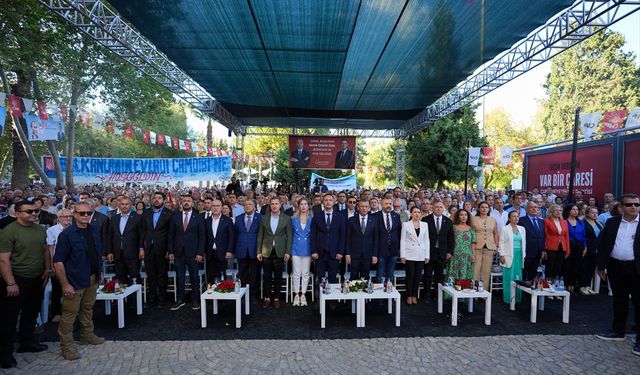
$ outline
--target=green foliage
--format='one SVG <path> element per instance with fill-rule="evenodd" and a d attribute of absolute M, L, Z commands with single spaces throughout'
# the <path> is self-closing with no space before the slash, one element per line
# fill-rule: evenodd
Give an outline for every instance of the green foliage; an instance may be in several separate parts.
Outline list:
<path fill-rule="evenodd" d="M 407 142 L 406 151 L 406 163 L 407 181 L 409 185 L 430 187 L 435 186 L 439 188 L 443 186 L 445 181 L 456 183 L 464 182 L 467 162 L 466 157 L 466 150 L 470 141 L 472 147 L 486 146 L 486 140 L 480 137 L 478 125 L 475 119 L 475 107 L 465 106 L 460 110 L 434 123 L 414 136 Z M 478 175 L 470 168 L 468 179 L 472 180 Z"/>
<path fill-rule="evenodd" d="M 551 71 L 547 78 L 545 86 L 549 98 L 543 102 L 543 113 L 542 118 L 545 135 L 544 141 L 548 142 L 571 138 L 574 120 L 575 107 L 580 106 L 583 113 L 614 110 L 624 108 L 633 108 L 640 104 L 640 70 L 634 63 L 634 54 L 621 51 L 625 41 L 621 34 L 608 30 L 604 30 L 559 55 L 552 60 Z"/>

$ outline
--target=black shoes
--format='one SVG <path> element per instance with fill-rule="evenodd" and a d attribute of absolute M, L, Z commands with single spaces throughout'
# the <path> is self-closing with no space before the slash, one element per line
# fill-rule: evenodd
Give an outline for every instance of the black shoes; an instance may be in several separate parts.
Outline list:
<path fill-rule="evenodd" d="M 632 352 L 635 356 L 636 355 L 640 356 L 640 342 L 636 341 L 636 342 L 632 350 Z"/>
<path fill-rule="evenodd" d="M 192 309 L 195 310 L 199 310 L 201 306 L 199 301 L 193 301 L 192 304 Z"/>
<path fill-rule="evenodd" d="M 181 307 L 185 306 L 185 302 L 181 301 L 179 301 L 175 303 L 170 307 L 170 310 L 175 311 L 179 310 Z"/>
<path fill-rule="evenodd" d="M 625 339 L 625 335 L 622 333 L 610 332 L 605 333 L 597 334 L 596 337 L 603 340 L 610 341 L 622 341 Z"/>
<path fill-rule="evenodd" d="M 8 369 L 17 366 L 17 362 L 13 355 L 11 353 L 8 357 L 4 357 L 0 358 L 0 368 L 4 369 Z"/>
<path fill-rule="evenodd" d="M 18 353 L 22 353 L 29 352 L 35 353 L 44 351 L 48 349 L 48 346 L 44 344 L 33 343 L 33 344 L 24 345 L 20 345 L 17 350 Z"/>

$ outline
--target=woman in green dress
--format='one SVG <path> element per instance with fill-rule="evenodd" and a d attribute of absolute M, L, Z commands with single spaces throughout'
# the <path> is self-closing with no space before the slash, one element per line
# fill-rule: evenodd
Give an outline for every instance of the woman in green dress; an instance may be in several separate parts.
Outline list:
<path fill-rule="evenodd" d="M 508 224 L 503 227 L 500 237 L 499 246 L 498 250 L 503 273 L 503 302 L 510 303 L 512 297 L 510 293 L 511 289 L 511 282 L 515 280 L 522 280 L 522 270 L 524 265 L 524 261 L 526 245 L 526 235 L 525 228 L 517 224 L 519 219 L 519 212 L 511 211 L 508 217 Z M 522 298 L 520 289 L 518 289 L 515 297 L 517 302 L 520 303 Z"/>
<path fill-rule="evenodd" d="M 473 252 L 475 248 L 475 244 L 476 240 L 475 231 L 470 225 L 470 213 L 464 209 L 457 211 L 453 217 L 455 242 L 455 248 L 449 262 L 447 271 L 448 277 L 455 280 L 462 279 L 473 279 L 473 265 L 474 259 Z"/>

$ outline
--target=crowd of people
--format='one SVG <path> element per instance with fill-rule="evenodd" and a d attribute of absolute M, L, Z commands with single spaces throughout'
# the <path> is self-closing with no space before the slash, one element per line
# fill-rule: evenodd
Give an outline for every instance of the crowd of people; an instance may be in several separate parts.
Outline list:
<path fill-rule="evenodd" d="M 449 279 L 472 279 L 489 286 L 497 265 L 501 267 L 504 286 L 515 280 L 530 280 L 543 274 L 549 280 L 562 278 L 568 291 L 586 296 L 597 294 L 591 287 L 596 269 L 613 291 L 614 320 L 613 331 L 599 337 L 614 340 L 624 336 L 630 294 L 635 307 L 636 328 L 640 322 L 640 241 L 637 237 L 639 196 L 627 193 L 618 202 L 611 193 L 604 194 L 602 205 L 596 197 L 586 197 L 578 190 L 570 201 L 565 190 L 556 195 L 548 191 L 463 191 L 423 189 L 415 190 L 364 190 L 335 192 L 317 189 L 307 195 L 264 189 L 256 185 L 244 187 L 235 179 L 224 188 L 183 188 L 87 185 L 72 191 L 35 186 L 24 190 L 5 188 L 0 191 L 0 209 L 5 215 L 0 221 L 0 364 L 5 368 L 15 366 L 14 343 L 18 341 L 18 351 L 36 352 L 47 349 L 33 334 L 45 284 L 52 282 L 51 314 L 58 325 L 62 355 L 69 360 L 80 358 L 73 339 L 73 324 L 79 320 L 80 341 L 99 346 L 105 339 L 94 334 L 91 315 L 98 284 L 102 283 L 103 263 L 113 265 L 116 279 L 128 284 L 138 281 L 143 261 L 147 279 L 147 304 L 176 311 L 188 305 L 199 310 L 199 267 L 204 266 L 208 284 L 224 278 L 232 267 L 243 285 L 262 286 L 262 299 L 259 288 L 252 288 L 254 300 L 260 300 L 262 308 L 281 308 L 280 296 L 285 268 L 292 276 L 293 306 L 308 306 L 307 291 L 326 277 L 331 284 L 348 275 L 352 280 L 373 277 L 375 282 L 393 282 L 395 269 L 406 269 L 406 304 L 416 305 L 421 287 L 426 301 L 436 297 L 435 285 Z M 177 302 L 167 306 L 167 272 L 172 266 L 177 274 Z M 503 288 L 504 303 L 523 298 Z M 632 352 L 640 354 L 638 343 Z M 16 338 L 19 315 L 19 334 Z"/>

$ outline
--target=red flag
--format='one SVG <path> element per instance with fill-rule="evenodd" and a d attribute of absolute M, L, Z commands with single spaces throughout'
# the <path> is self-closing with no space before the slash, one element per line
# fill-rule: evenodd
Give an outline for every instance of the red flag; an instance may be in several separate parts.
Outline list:
<path fill-rule="evenodd" d="M 150 132 L 148 130 L 144 129 L 143 132 L 143 139 L 145 143 L 150 143 Z"/>
<path fill-rule="evenodd" d="M 13 95 L 9 95 L 8 98 L 8 103 L 10 111 L 13 116 L 21 117 L 22 115 L 22 101 L 20 97 Z"/>
<path fill-rule="evenodd" d="M 43 101 L 38 101 L 36 102 L 38 109 L 38 114 L 40 119 L 46 120 L 48 119 L 48 115 L 46 110 L 47 104 Z"/>
<path fill-rule="evenodd" d="M 60 103 L 59 105 L 59 109 L 64 122 L 66 123 L 68 120 L 68 109 L 66 104 L 64 103 Z M 113 125 L 110 132 L 113 133 Z"/>
<path fill-rule="evenodd" d="M 187 140 L 183 141 L 185 142 L 185 151 L 187 152 L 191 152 L 191 142 Z"/>
<path fill-rule="evenodd" d="M 220 156 L 218 157 L 222 156 L 222 151 L 219 149 L 216 150 L 217 156 Z"/>
<path fill-rule="evenodd" d="M 482 148 L 483 160 L 484 164 L 492 164 L 494 163 L 495 155 L 495 149 L 491 147 L 484 147 Z"/>
<path fill-rule="evenodd" d="M 179 148 L 179 139 L 175 138 L 172 138 L 172 144 L 174 149 L 178 150 Z"/>
<path fill-rule="evenodd" d="M 621 110 L 605 112 L 602 118 L 600 132 L 606 132 L 620 129 L 623 127 L 624 121 L 628 114 L 628 110 L 625 109 Z"/>
<path fill-rule="evenodd" d="M 107 119 L 106 122 L 105 128 L 107 133 L 113 134 L 114 132 L 115 127 L 115 123 L 113 119 Z"/>
<path fill-rule="evenodd" d="M 123 135 L 125 138 L 132 139 L 133 137 L 133 128 L 129 123 L 128 125 L 125 129 Z"/>
<path fill-rule="evenodd" d="M 234 154 L 236 153 L 232 154 L 232 160 L 235 161 L 236 159 L 236 154 Z"/>
<path fill-rule="evenodd" d="M 212 156 L 214 155 L 213 148 L 208 146 L 207 147 L 207 154 L 208 156 Z"/>
<path fill-rule="evenodd" d="M 156 139 L 156 143 L 159 145 L 164 145 L 165 143 L 165 138 L 164 134 L 158 134 Z"/>

